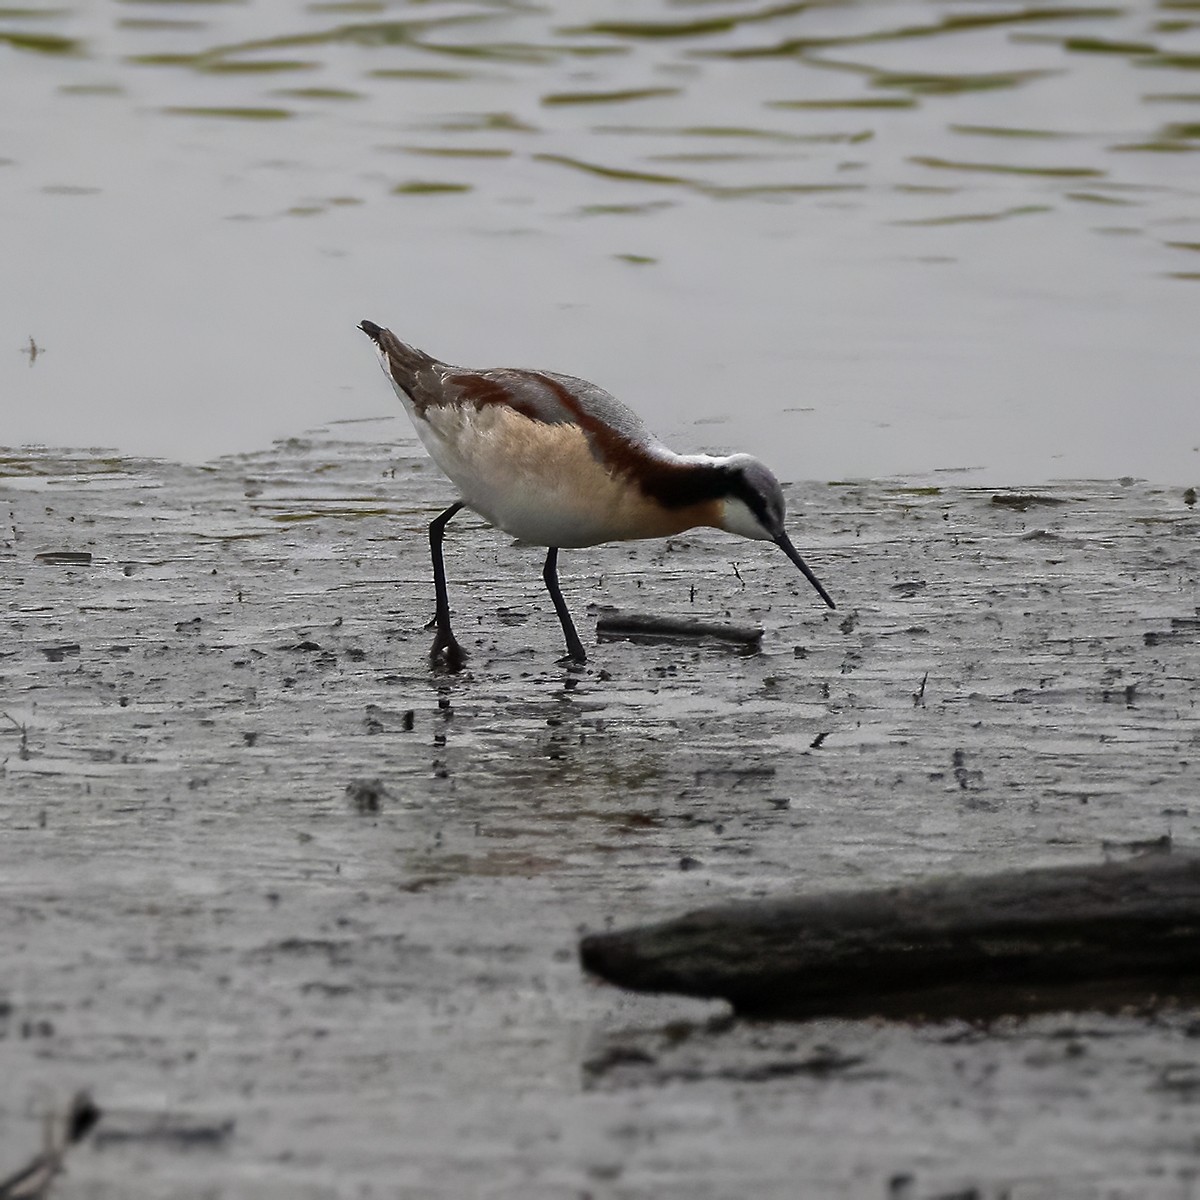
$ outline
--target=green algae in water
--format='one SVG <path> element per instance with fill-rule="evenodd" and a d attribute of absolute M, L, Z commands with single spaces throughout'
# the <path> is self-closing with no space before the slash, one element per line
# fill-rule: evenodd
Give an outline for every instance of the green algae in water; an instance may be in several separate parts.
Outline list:
<path fill-rule="evenodd" d="M 867 190 L 865 184 L 813 183 L 771 183 L 765 184 L 730 185 L 696 184 L 697 190 L 716 199 L 768 198 L 775 197 L 819 195 L 860 192 Z"/>
<path fill-rule="evenodd" d="M 278 89 L 270 94 L 277 96 L 305 100 L 323 101 L 327 100 L 338 101 L 355 101 L 364 99 L 363 94 L 349 90 L 324 87 Z"/>
<path fill-rule="evenodd" d="M 711 52 L 714 57 L 740 58 L 803 56 L 812 52 L 831 48 L 927 38 L 995 27 L 1071 19 L 1085 19 L 1121 16 L 1122 9 L 1107 7 L 1049 7 L 975 13 L 966 12 L 947 15 L 936 22 L 841 36 L 793 38 L 769 46 L 747 47 Z"/>
<path fill-rule="evenodd" d="M 295 115 L 290 109 L 266 107 L 216 107 L 194 106 L 167 106 L 160 111 L 172 115 L 255 121 L 269 121 L 289 119 Z"/>
<path fill-rule="evenodd" d="M 190 32 L 205 28 L 205 22 L 173 19 L 131 17 L 120 19 L 117 23 L 120 28 L 142 32 Z"/>
<path fill-rule="evenodd" d="M 207 60 L 203 57 L 194 61 L 195 68 L 206 73 L 217 74 L 273 74 L 277 73 L 314 70 L 322 67 L 321 63 L 309 60 L 274 60 L 240 61 L 224 59 Z"/>
<path fill-rule="evenodd" d="M 605 178 L 624 181 L 671 185 L 692 186 L 692 182 L 684 177 L 640 171 L 628 168 L 610 167 L 559 154 L 540 153 L 533 156 L 536 161 L 565 166 L 586 173 Z"/>
<path fill-rule="evenodd" d="M 1182 53 L 1159 53 L 1138 60 L 1138 65 L 1153 67 L 1164 67 L 1176 69 L 1200 70 L 1200 54 Z"/>
<path fill-rule="evenodd" d="M 732 31 L 742 25 L 770 20 L 803 12 L 811 6 L 809 0 L 804 0 L 746 13 L 726 14 L 717 17 L 686 19 L 674 21 L 602 20 L 585 25 L 565 28 L 561 32 L 568 34 L 582 34 L 603 35 L 636 39 L 659 39 L 699 37 Z"/>
<path fill-rule="evenodd" d="M 626 136 L 640 136 L 754 140 L 782 144 L 794 145 L 822 139 L 824 135 L 808 135 L 786 131 L 737 126 L 661 126 L 641 124 L 635 125 L 605 125 L 591 126 L 592 133 Z"/>
<path fill-rule="evenodd" d="M 440 181 L 409 181 L 395 185 L 391 190 L 393 195 L 421 195 L 454 194 L 466 193 L 472 190 L 472 185 L 463 183 Z"/>
<path fill-rule="evenodd" d="M 552 93 L 542 96 L 541 103 L 546 106 L 624 103 L 646 99 L 672 96 L 680 94 L 682 89 L 673 87 L 647 87 L 641 88 L 606 91 Z"/>
<path fill-rule="evenodd" d="M 904 227 L 932 227 L 994 222 L 1016 217 L 1044 213 L 1054 211 L 1051 205 L 1022 205 L 991 212 L 951 214 L 937 217 L 902 219 L 895 219 L 891 224 Z"/>
<path fill-rule="evenodd" d="M 0 45 L 6 44 L 15 49 L 46 55 L 74 56 L 83 53 L 84 43 L 77 39 L 57 35 L 17 32 L 9 30 L 0 30 Z"/>
<path fill-rule="evenodd" d="M 1126 206 L 1135 205 L 1136 201 L 1094 192 L 1069 192 L 1065 194 L 1066 198 L 1080 202 L 1104 205 Z"/>
<path fill-rule="evenodd" d="M 669 200 L 657 200 L 638 203 L 618 204 L 599 204 L 587 205 L 578 210 L 580 214 L 586 216 L 639 215 L 674 207 L 677 202 Z"/>
<path fill-rule="evenodd" d="M 918 101 L 912 97 L 869 97 L 865 98 L 801 100 L 784 100 L 768 101 L 766 106 L 773 109 L 794 110 L 882 109 L 905 109 L 915 107 Z"/>
<path fill-rule="evenodd" d="M 964 162 L 933 156 L 911 156 L 908 161 L 931 168 L 971 172 L 1056 178 L 1096 178 L 1105 176 L 1107 172 L 1101 169 L 1080 167 L 1040 167 L 993 163 Z"/>
<path fill-rule="evenodd" d="M 118 84 L 96 83 L 98 84 L 75 84 L 61 85 L 58 89 L 59 93 L 65 95 L 94 96 L 120 96 L 125 94 L 125 88 Z"/>
<path fill-rule="evenodd" d="M 1163 154 L 1193 153 L 1200 150 L 1200 146 L 1194 145 L 1187 141 L 1161 139 L 1137 143 L 1130 143 L 1111 146 L 1110 150 L 1116 152 L 1139 152 Z"/>
<path fill-rule="evenodd" d="M 941 95 L 1015 88 L 1056 73 L 1052 71 L 1039 69 L 1007 72 L 991 72 L 968 75 L 963 74 L 951 75 L 920 73 L 876 72 L 873 81 L 876 86 L 907 90 L 918 94 Z"/>
<path fill-rule="evenodd" d="M 530 133 L 539 132 L 538 127 L 529 124 L 510 113 L 493 113 L 470 114 L 451 120 L 436 123 L 430 127 L 445 132 L 511 132 Z"/>
<path fill-rule="evenodd" d="M 1047 140 L 1076 138 L 1082 135 L 1056 131 L 1027 128 L 998 126 L 988 126 L 951 123 L 948 127 L 951 132 L 972 136 L 1020 139 L 1042 139 Z"/>
<path fill-rule="evenodd" d="M 370 78 L 387 80 L 391 79 L 409 81 L 455 82 L 475 78 L 471 72 L 459 70 L 428 68 L 378 68 L 367 72 Z"/>
<path fill-rule="evenodd" d="M 383 13 L 385 6 L 377 0 L 330 0 L 324 3 L 311 3 L 306 6 L 306 11 L 316 14 L 342 14 L 347 13 L 363 15 Z"/>
<path fill-rule="evenodd" d="M 1080 53 L 1128 55 L 1154 54 L 1158 52 L 1157 47 L 1151 44 L 1134 42 L 1113 41 L 1094 37 L 1072 37 L 1064 40 L 1062 44 L 1065 50 Z"/>
<path fill-rule="evenodd" d="M 199 61 L 201 56 L 193 54 L 171 53 L 150 53 L 140 55 L 128 56 L 124 61 L 132 65 L 141 66 L 193 66 Z"/>
<path fill-rule="evenodd" d="M 404 152 L 409 154 L 430 157 L 465 159 L 495 159 L 512 157 L 513 151 L 503 147 L 431 147 L 403 146 Z"/>

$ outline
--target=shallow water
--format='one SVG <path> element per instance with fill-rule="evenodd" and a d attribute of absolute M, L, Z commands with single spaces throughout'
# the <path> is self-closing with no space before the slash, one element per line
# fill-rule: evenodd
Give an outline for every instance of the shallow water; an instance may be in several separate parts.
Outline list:
<path fill-rule="evenodd" d="M 0 1179 L 39 1145 L 38 1115 L 86 1085 L 106 1113 L 94 1138 L 71 1156 L 59 1200 L 339 1200 L 372 1196 L 630 1200 L 828 1197 L 832 1200 L 1180 1200 L 1195 1191 L 1196 1013 L 1070 1014 L 984 1028 L 825 1020 L 796 1025 L 705 1023 L 721 1006 L 625 994 L 585 978 L 575 957 L 579 933 L 671 916 L 714 901 L 1122 856 L 1142 845 L 1197 844 L 1200 624 L 1191 565 L 1200 515 L 1177 488 L 1059 485 L 1031 495 L 871 484 L 790 489 L 814 517 L 795 536 L 840 603 L 831 614 L 777 551 L 714 533 L 564 554 L 561 581 L 593 660 L 584 672 L 555 665 L 562 637 L 538 578 L 538 556 L 463 516 L 451 526 L 446 555 L 457 631 L 473 658 L 462 676 L 431 677 L 425 662 L 431 601 L 423 524 L 432 468 L 362 441 L 311 439 L 203 468 L 55 453 L 7 458 L 0 466 L 0 599 L 9 618 L 0 663 Z M 717 646 L 594 644 L 596 618 L 610 609 L 763 625 L 762 653 L 746 657 Z"/>
<path fill-rule="evenodd" d="M 1194 482 L 1200 450 L 1194 383 L 1200 289 L 1200 11 L 1192 0 L 1148 4 L 740 3 L 309 3 L 132 2 L 104 5 L 34 4 L 0 9 L 0 443 L 94 444 L 199 461 L 333 420 L 391 413 L 393 402 L 355 321 L 369 316 L 442 357 L 474 365 L 541 365 L 593 378 L 635 405 L 659 433 L 682 449 L 744 448 L 763 455 L 789 479 L 936 475 L 973 483 L 1135 475 L 1166 483 Z"/>

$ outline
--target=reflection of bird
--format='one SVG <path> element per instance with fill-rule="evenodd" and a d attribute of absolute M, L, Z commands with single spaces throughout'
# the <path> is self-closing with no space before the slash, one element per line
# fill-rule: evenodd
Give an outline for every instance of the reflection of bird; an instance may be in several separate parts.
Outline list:
<path fill-rule="evenodd" d="M 560 591 L 557 574 L 558 550 L 615 541 L 667 536 L 698 526 L 717 527 L 750 539 L 773 541 L 790 557 L 831 609 L 835 604 L 792 545 L 784 527 L 784 499 L 778 481 L 766 466 L 751 456 L 678 455 L 657 442 L 634 413 L 594 383 L 549 372 L 512 369 L 471 370 L 448 365 L 398 340 L 390 331 L 364 319 L 360 327 L 375 343 L 384 369 L 432 458 L 458 489 L 462 497 L 438 516 L 429 527 L 436 597 L 436 633 L 431 658 L 452 670 L 460 669 L 466 656 L 452 634 L 441 547 L 446 523 L 465 505 L 519 540 L 549 547 L 542 576 L 561 623 L 570 660 L 585 663 L 585 652 Z"/>

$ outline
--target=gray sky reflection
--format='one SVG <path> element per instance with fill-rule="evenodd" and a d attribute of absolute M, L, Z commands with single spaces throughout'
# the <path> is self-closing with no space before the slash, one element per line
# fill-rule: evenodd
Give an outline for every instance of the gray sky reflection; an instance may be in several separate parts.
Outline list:
<path fill-rule="evenodd" d="M 1189 33 L 1164 33 L 1138 12 L 946 30 L 939 6 L 882 7 L 848 5 L 711 28 L 614 25 L 602 4 L 579 5 L 569 30 L 543 12 L 401 4 L 354 23 L 261 2 L 243 6 L 139 5 L 163 20 L 129 23 L 94 12 L 0 19 L 0 388 L 0 442 L 103 446 L 194 461 L 260 446 L 325 422 L 395 413 L 356 320 L 370 316 L 439 356 L 471 365 L 536 365 L 590 377 L 623 397 L 678 449 L 750 449 L 791 479 L 906 475 L 1001 483 L 1130 475 L 1171 483 L 1194 482 L 1200 457 L 1194 360 L 1200 286 L 1196 71 L 1177 65 Z M 681 10 L 663 3 L 638 19 L 682 23 Z M 1084 53 L 1089 37 L 1133 46 L 1124 53 Z"/>

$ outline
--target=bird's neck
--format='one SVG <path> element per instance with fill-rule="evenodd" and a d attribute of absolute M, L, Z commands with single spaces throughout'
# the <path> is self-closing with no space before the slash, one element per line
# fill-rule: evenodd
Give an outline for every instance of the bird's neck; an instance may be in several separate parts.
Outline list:
<path fill-rule="evenodd" d="M 728 494 L 728 475 L 724 459 L 699 454 L 681 455 L 665 448 L 656 447 L 638 456 L 638 460 L 630 464 L 633 480 L 648 497 L 669 510 L 717 502 Z"/>

